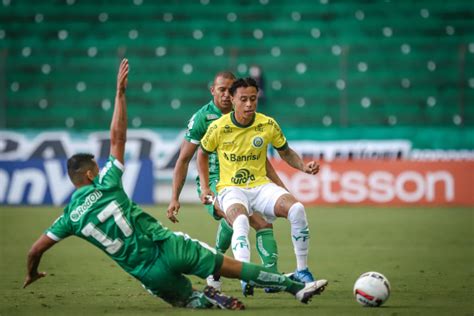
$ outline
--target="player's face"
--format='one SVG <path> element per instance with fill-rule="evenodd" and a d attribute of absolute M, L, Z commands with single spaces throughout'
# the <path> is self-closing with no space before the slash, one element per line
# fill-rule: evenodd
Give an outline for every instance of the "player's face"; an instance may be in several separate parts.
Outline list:
<path fill-rule="evenodd" d="M 215 80 L 211 88 L 211 93 L 213 96 L 214 102 L 216 105 L 224 114 L 230 112 L 232 108 L 232 104 L 229 89 L 234 81 L 233 79 L 224 78 L 219 76 Z"/>
<path fill-rule="evenodd" d="M 237 118 L 241 118 L 245 121 L 249 123 L 255 114 L 257 106 L 258 98 L 258 92 L 256 88 L 251 86 L 252 87 L 238 87 L 232 99 L 233 105 L 234 103 L 234 108 Z"/>

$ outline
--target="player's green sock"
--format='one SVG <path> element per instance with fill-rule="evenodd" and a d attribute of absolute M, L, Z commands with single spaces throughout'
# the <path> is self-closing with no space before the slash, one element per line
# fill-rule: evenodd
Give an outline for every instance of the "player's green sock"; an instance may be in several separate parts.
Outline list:
<path fill-rule="evenodd" d="M 305 287 L 304 283 L 298 282 L 290 279 L 284 275 L 276 273 L 270 269 L 250 263 L 242 262 L 241 280 L 248 282 L 249 284 L 257 287 L 278 289 L 289 292 L 295 294 L 299 291 Z"/>
<path fill-rule="evenodd" d="M 229 248 L 231 244 L 231 242 L 233 231 L 232 227 L 229 225 L 225 219 L 221 219 L 219 222 L 219 226 L 217 231 L 216 242 L 216 250 L 222 253 L 225 253 Z"/>
<path fill-rule="evenodd" d="M 274 237 L 273 229 L 269 228 L 259 230 L 256 234 L 257 246 L 257 250 L 261 259 L 263 266 L 271 269 L 276 272 L 278 271 L 277 263 L 278 259 L 278 253 L 277 244 Z"/>

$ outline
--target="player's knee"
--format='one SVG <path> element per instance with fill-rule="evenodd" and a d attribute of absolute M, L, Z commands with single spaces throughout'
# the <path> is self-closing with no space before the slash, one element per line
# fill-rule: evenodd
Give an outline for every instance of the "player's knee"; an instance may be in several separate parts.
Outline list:
<path fill-rule="evenodd" d="M 306 216 L 305 209 L 302 203 L 298 202 L 295 202 L 290 208 L 288 212 L 288 220 L 293 224 L 306 224 L 307 220 Z"/>
<path fill-rule="evenodd" d="M 273 228 L 273 225 L 265 221 L 265 219 L 258 215 L 254 213 L 249 219 L 250 225 L 256 231 L 263 229 Z"/>
<path fill-rule="evenodd" d="M 238 231 L 241 232 L 248 233 L 250 226 L 248 217 L 246 215 L 240 214 L 242 215 L 239 215 L 235 218 L 232 227 L 233 225 L 234 232 Z"/>

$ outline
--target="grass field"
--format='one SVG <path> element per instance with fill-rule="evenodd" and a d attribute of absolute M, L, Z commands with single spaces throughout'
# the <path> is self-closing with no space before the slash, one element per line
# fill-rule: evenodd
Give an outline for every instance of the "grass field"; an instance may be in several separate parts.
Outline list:
<path fill-rule="evenodd" d="M 258 289 L 254 297 L 242 298 L 237 281 L 224 280 L 224 292 L 241 297 L 247 306 L 246 315 L 417 315 L 474 315 L 474 210 L 465 208 L 354 208 L 307 208 L 312 234 L 310 260 L 310 268 L 318 276 L 326 278 L 331 282 L 325 293 L 305 306 L 287 294 L 266 294 Z M 102 252 L 77 238 L 70 238 L 62 242 L 45 254 L 39 270 L 48 272 L 48 276 L 26 289 L 20 289 L 24 279 L 26 254 L 31 244 L 62 211 L 58 208 L 22 207 L 2 207 L 0 209 L 0 248 L 1 278 L 0 315 L 174 315 L 188 314 L 201 315 L 229 313 L 225 311 L 191 311 L 173 308 L 144 291 L 138 282 L 124 272 Z M 165 206 L 144 208 L 171 228 L 185 233 L 213 245 L 216 223 L 197 205 L 184 205 L 182 210 L 179 224 L 172 224 L 165 218 Z M 356 303 L 352 295 L 352 286 L 360 273 L 375 270 L 386 275 L 392 284 L 392 294 L 385 306 L 378 308 L 363 308 Z M 295 263 L 287 221 L 278 220 L 275 227 L 280 256 L 280 269 L 285 272 L 293 271 Z M 206 282 L 192 278 L 197 287 L 202 288 Z M 257 252 L 252 248 L 252 260 L 258 262 Z"/>

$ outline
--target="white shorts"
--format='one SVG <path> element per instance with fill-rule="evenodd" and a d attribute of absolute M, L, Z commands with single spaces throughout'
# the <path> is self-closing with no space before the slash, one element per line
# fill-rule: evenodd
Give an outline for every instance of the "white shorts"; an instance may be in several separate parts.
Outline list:
<path fill-rule="evenodd" d="M 250 217 L 255 212 L 261 214 L 268 223 L 272 223 L 276 218 L 274 211 L 275 205 L 279 197 L 285 194 L 290 194 L 285 189 L 273 183 L 266 184 L 251 188 L 245 188 L 232 186 L 224 188 L 218 195 L 218 201 L 224 212 L 226 213 L 228 208 L 232 205 L 238 203 L 244 205 Z"/>

